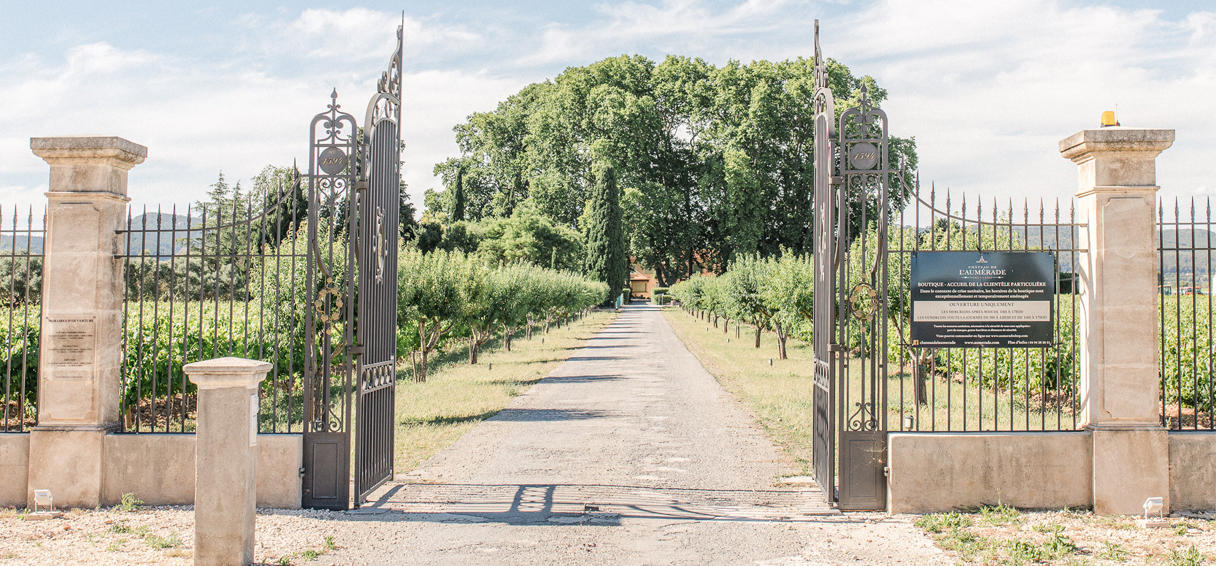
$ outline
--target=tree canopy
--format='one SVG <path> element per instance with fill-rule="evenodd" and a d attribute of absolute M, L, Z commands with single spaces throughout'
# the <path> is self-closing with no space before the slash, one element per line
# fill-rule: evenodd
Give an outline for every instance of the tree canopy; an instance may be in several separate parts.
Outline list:
<path fill-rule="evenodd" d="M 700 59 L 670 55 L 660 63 L 638 55 L 622 55 L 566 70 L 552 80 L 531 84 L 502 101 L 494 111 L 473 114 L 454 128 L 460 152 L 434 167 L 447 188 L 427 195 L 428 216 L 442 222 L 459 201 L 466 220 L 508 216 L 525 202 L 556 223 L 585 232 L 584 218 L 595 179 L 593 168 L 603 164 L 616 171 L 628 254 L 655 271 L 661 286 L 705 269 L 720 272 L 734 259 L 748 254 L 777 255 L 782 248 L 805 253 L 811 249 L 811 198 L 813 182 L 813 62 L 807 59 L 712 65 Z M 887 94 L 871 77 L 854 75 L 846 66 L 830 59 L 826 64 L 839 111 L 858 105 L 863 85 L 874 102 L 882 102 Z M 892 162 L 908 169 L 916 168 L 915 140 L 892 137 Z M 902 206 L 902 195 L 892 195 L 891 207 Z"/>

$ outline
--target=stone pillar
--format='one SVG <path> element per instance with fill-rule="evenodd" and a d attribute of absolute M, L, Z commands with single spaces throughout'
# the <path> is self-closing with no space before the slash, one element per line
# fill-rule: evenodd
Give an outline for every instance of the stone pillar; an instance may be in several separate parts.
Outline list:
<path fill-rule="evenodd" d="M 256 486 L 258 386 L 272 366 L 268 363 L 238 358 L 220 358 L 185 365 L 183 370 L 198 388 L 197 430 L 196 435 L 195 533 L 194 564 L 199 565 L 245 565 L 253 561 Z"/>
<path fill-rule="evenodd" d="M 1078 132 L 1058 142 L 1060 154 L 1078 164 L 1078 208 L 1089 226 L 1080 233 L 1089 248 L 1080 266 L 1081 306 L 1078 324 L 1080 351 L 1079 402 L 1081 420 L 1092 434 L 1093 450 L 1092 476 L 1095 513 L 1104 514 L 1139 514 L 1146 497 L 1165 496 L 1168 511 L 1169 486 L 1168 435 L 1160 423 L 1159 408 L 1157 282 L 1157 240 L 1155 230 L 1156 191 L 1155 158 L 1173 143 L 1174 130 L 1111 127 Z"/>
<path fill-rule="evenodd" d="M 31 150 L 50 165 L 50 173 L 44 258 L 38 400 L 38 425 L 31 430 L 28 492 L 27 499 L 32 505 L 33 489 L 51 489 L 57 507 L 95 507 L 101 503 L 103 436 L 120 425 L 120 379 L 121 309 L 123 297 L 122 263 L 114 257 L 118 249 L 118 233 L 126 216 L 128 171 L 146 158 L 147 148 L 118 137 L 51 137 L 31 139 Z"/>

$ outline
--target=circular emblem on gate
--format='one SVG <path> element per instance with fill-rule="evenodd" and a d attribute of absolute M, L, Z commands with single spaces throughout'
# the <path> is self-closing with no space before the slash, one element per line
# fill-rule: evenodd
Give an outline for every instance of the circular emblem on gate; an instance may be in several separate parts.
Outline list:
<path fill-rule="evenodd" d="M 854 145 L 849 149 L 848 156 L 850 166 L 856 170 L 864 170 L 873 169 L 878 163 L 878 150 L 874 145 L 867 143 L 859 143 Z"/>
<path fill-rule="evenodd" d="M 333 176 L 338 175 L 345 171 L 349 163 L 348 157 L 344 151 L 336 147 L 329 147 L 320 153 L 318 160 L 319 167 L 325 174 Z"/>
<path fill-rule="evenodd" d="M 873 318 L 878 308 L 878 302 L 877 291 L 872 287 L 865 283 L 859 283 L 852 290 L 848 297 L 849 310 L 853 317 L 859 320 L 865 321 Z"/>

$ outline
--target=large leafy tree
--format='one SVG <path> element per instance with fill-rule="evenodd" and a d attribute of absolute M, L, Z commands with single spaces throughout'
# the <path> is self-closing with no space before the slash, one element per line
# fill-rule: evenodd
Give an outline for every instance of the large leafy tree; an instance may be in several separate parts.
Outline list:
<path fill-rule="evenodd" d="M 599 163 L 614 167 L 620 188 L 627 255 L 654 270 L 661 286 L 706 270 L 722 273 L 731 261 L 744 255 L 777 256 L 784 248 L 800 254 L 811 251 L 811 197 L 813 181 L 813 63 L 809 60 L 730 62 L 718 67 L 696 58 L 669 56 L 659 63 L 640 56 L 619 56 L 568 69 L 551 80 L 526 86 L 490 112 L 473 114 L 454 128 L 461 153 L 435 166 L 446 188 L 428 197 L 426 217 L 448 224 L 459 176 L 468 220 L 507 216 L 526 203 L 555 222 L 588 233 L 589 203 Z M 838 113 L 860 104 L 863 87 L 872 102 L 881 103 L 888 94 L 869 76 L 856 75 L 839 61 L 827 61 L 828 81 L 836 96 Z M 914 139 L 892 138 L 892 164 L 908 170 L 917 166 Z M 897 187 L 888 202 L 892 210 L 903 206 L 907 196 Z M 877 202 L 870 197 L 868 218 L 877 218 Z"/>

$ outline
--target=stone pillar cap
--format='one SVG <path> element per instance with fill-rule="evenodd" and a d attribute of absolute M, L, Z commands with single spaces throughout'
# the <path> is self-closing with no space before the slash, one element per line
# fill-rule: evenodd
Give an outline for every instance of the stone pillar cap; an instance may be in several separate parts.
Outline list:
<path fill-rule="evenodd" d="M 201 389 L 212 389 L 238 387 L 249 388 L 256 387 L 266 376 L 273 365 L 266 362 L 233 357 L 225 357 L 190 363 L 183 366 L 184 371 L 190 379 L 194 383 Z"/>
<path fill-rule="evenodd" d="M 30 137 L 30 149 L 37 155 L 47 161 L 62 159 L 114 159 L 122 163 L 132 166 L 142 163 L 147 156 L 147 147 L 116 136 L 82 136 Z"/>
<path fill-rule="evenodd" d="M 1066 158 L 1074 160 L 1097 151 L 1127 151 L 1159 153 L 1172 145 L 1176 132 L 1172 129 L 1133 128 L 1116 126 L 1097 129 L 1081 130 L 1059 141 L 1059 152 Z"/>

